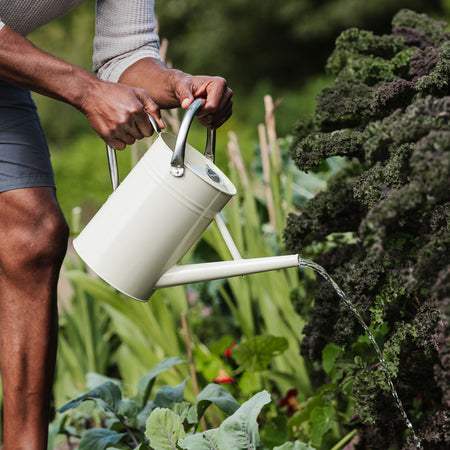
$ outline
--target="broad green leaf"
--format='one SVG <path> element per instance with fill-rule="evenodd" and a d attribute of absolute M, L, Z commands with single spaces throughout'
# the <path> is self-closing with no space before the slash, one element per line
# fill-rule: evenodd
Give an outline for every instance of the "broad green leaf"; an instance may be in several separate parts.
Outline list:
<path fill-rule="evenodd" d="M 147 402 L 149 397 L 156 378 L 159 374 L 169 369 L 177 364 L 185 363 L 186 362 L 176 357 L 170 357 L 160 362 L 160 363 L 153 367 L 151 371 L 145 375 L 139 380 L 138 387 L 138 393 L 136 397 L 136 401 L 143 407 Z"/>
<path fill-rule="evenodd" d="M 145 425 L 148 418 L 155 407 L 155 406 L 154 402 L 150 401 L 152 402 L 147 402 L 147 403 L 143 409 L 141 410 L 137 416 L 138 423 L 140 429 L 145 429 Z"/>
<path fill-rule="evenodd" d="M 191 404 L 185 401 L 183 401 L 179 403 L 173 403 L 170 408 L 170 409 L 178 415 L 183 423 L 186 421 L 189 423 L 194 423 L 189 421 L 189 416 L 190 412 L 193 407 Z"/>
<path fill-rule="evenodd" d="M 107 429 L 103 429 L 98 428 L 87 430 L 83 435 L 79 445 L 79 450 L 104 450 L 110 446 L 115 445 L 119 443 L 121 439 L 127 435 L 127 433 L 117 433 Z"/>
<path fill-rule="evenodd" d="M 310 445 L 300 441 L 296 441 L 294 442 L 288 442 L 284 444 L 281 446 L 274 447 L 273 450 L 316 450 L 315 448 L 310 446 Z"/>
<path fill-rule="evenodd" d="M 184 399 L 184 395 L 185 385 L 188 379 L 186 379 L 179 385 L 174 387 L 170 386 L 163 386 L 156 394 L 154 402 L 156 406 L 164 408 L 168 408 L 174 403 L 181 403 Z"/>
<path fill-rule="evenodd" d="M 341 354 L 342 348 L 333 343 L 328 343 L 322 351 L 322 363 L 324 371 L 329 375 L 332 376 L 332 372 L 335 372 L 335 364 L 336 358 Z"/>
<path fill-rule="evenodd" d="M 117 412 L 118 405 L 121 399 L 121 392 L 119 387 L 115 383 L 107 382 L 78 397 L 62 406 L 58 411 L 62 413 L 70 409 L 76 408 L 78 406 L 84 401 L 91 400 L 102 406 L 105 411 L 109 411 L 115 413 Z"/>
<path fill-rule="evenodd" d="M 237 402 L 227 389 L 221 386 L 213 383 L 206 386 L 199 394 L 196 399 L 194 405 L 196 408 L 198 422 L 210 404 L 214 404 L 223 411 L 230 415 L 234 413 L 240 406 L 239 402 Z"/>
<path fill-rule="evenodd" d="M 90 372 L 86 374 L 86 387 L 89 389 L 93 389 L 100 385 L 105 383 L 109 381 L 115 384 L 120 388 L 121 388 L 122 384 L 120 380 L 119 380 L 102 375 L 97 373 Z"/>
<path fill-rule="evenodd" d="M 181 419 L 176 413 L 166 408 L 155 408 L 148 419 L 146 425 L 145 435 L 150 441 L 151 447 L 155 450 L 175 450 L 178 440 L 185 437 L 185 433 Z"/>
<path fill-rule="evenodd" d="M 182 448 L 188 450 L 215 450 L 219 449 L 248 450 L 255 450 L 263 448 L 260 438 L 258 428 L 257 418 L 263 406 L 270 402 L 270 396 L 266 391 L 262 391 L 243 404 L 233 415 L 229 417 L 221 424 L 219 428 L 188 436 L 178 441 L 178 445 Z"/>
<path fill-rule="evenodd" d="M 139 412 L 139 408 L 135 401 L 128 398 L 124 398 L 119 401 L 117 412 L 117 415 L 124 419 L 135 419 L 137 416 Z"/>
<path fill-rule="evenodd" d="M 273 358 L 283 353 L 288 347 L 288 342 L 286 338 L 267 335 L 259 335 L 241 343 L 234 348 L 232 352 L 232 356 L 240 367 L 249 371 L 260 371 L 265 370 Z"/>
<path fill-rule="evenodd" d="M 261 431 L 261 437 L 266 447 L 272 449 L 277 446 L 281 445 L 287 441 L 289 436 L 289 431 L 287 425 L 288 421 L 288 417 L 285 415 L 278 415 L 273 417 L 266 423 Z"/>
<path fill-rule="evenodd" d="M 313 410 L 310 417 L 311 423 L 311 443 L 317 447 L 320 447 L 324 434 L 331 429 L 333 422 L 333 406 L 325 406 L 323 407 L 318 407 Z"/>

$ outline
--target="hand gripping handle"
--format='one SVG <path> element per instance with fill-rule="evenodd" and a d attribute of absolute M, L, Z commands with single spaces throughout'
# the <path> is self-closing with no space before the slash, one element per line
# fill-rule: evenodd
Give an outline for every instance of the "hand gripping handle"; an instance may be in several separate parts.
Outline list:
<path fill-rule="evenodd" d="M 116 150 L 110 146 L 106 145 L 108 164 L 109 170 L 113 191 L 116 190 L 119 184 L 119 176 L 117 160 Z M 148 115 L 148 117 L 155 132 L 160 133 L 161 131 L 159 127 L 156 122 L 152 116 Z"/>
<path fill-rule="evenodd" d="M 173 176 L 179 177 L 184 174 L 184 166 L 185 150 L 188 132 L 196 112 L 203 102 L 199 99 L 196 99 L 187 110 L 183 118 L 176 141 L 175 147 L 171 161 L 171 165 L 170 169 Z M 119 176 L 116 151 L 111 146 L 107 145 L 107 155 L 109 171 L 113 190 L 117 189 L 119 182 Z M 213 162 L 215 157 L 215 130 L 211 129 L 207 129 L 207 139 L 205 151 L 205 156 Z M 149 115 L 149 119 L 154 129 L 157 133 L 161 132 L 155 120 Z"/>

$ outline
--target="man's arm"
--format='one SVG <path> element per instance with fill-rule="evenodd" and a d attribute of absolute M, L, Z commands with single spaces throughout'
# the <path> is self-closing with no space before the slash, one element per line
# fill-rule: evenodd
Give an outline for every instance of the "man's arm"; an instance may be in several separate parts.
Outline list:
<path fill-rule="evenodd" d="M 89 72 L 52 56 L 42 51 L 6 25 L 0 30 L 0 79 L 27 88 L 44 95 L 69 103 L 84 113 L 92 127 L 106 143 L 117 149 L 123 149 L 127 144 L 131 144 L 137 139 L 151 135 L 153 130 L 146 114 L 152 115 L 160 127 L 165 127 L 160 115 L 159 108 L 143 89 L 107 82 L 99 79 Z"/>

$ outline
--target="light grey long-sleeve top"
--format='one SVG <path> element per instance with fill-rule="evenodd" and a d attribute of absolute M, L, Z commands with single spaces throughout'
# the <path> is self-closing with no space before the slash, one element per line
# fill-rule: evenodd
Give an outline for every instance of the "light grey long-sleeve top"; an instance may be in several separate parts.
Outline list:
<path fill-rule="evenodd" d="M 135 62 L 146 57 L 159 58 L 159 38 L 155 31 L 156 23 L 154 16 L 154 0 L 96 0 L 96 19 L 93 60 L 93 70 L 103 79 L 110 81 L 117 81 L 125 69 Z M 0 29 L 7 25 L 24 36 L 44 25 L 74 9 L 86 0 L 0 0 Z"/>

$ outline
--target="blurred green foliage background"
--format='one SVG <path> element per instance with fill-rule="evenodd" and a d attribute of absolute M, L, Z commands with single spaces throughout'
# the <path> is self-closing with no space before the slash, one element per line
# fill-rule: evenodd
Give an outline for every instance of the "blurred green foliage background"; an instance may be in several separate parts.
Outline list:
<path fill-rule="evenodd" d="M 277 110 L 277 130 L 280 136 L 290 133 L 298 117 L 314 109 L 316 95 L 329 80 L 324 74 L 324 66 L 339 33 L 346 28 L 355 27 L 382 33 L 390 29 L 390 21 L 395 12 L 404 7 L 436 17 L 448 16 L 450 12 L 450 0 L 227 0 L 191 0 L 156 0 L 155 7 L 159 23 L 160 38 L 168 40 L 167 61 L 175 67 L 193 74 L 224 75 L 234 92 L 234 115 L 218 132 L 218 164 L 226 170 L 226 163 L 223 150 L 229 129 L 237 132 L 246 158 L 252 158 L 257 137 L 257 124 L 264 120 L 263 95 L 268 94 L 283 100 Z M 35 94 L 35 98 L 50 146 L 58 187 L 58 196 L 66 217 L 74 206 L 91 205 L 93 209 L 106 198 L 110 189 L 104 144 L 90 128 L 84 116 L 71 106 Z M 70 14 L 32 33 L 30 40 L 45 51 L 91 71 L 92 46 L 95 29 L 95 0 L 88 0 Z M 194 146 L 203 146 L 203 131 L 194 127 L 189 138 Z M 130 166 L 130 152 L 121 152 L 119 162 L 125 174 Z"/>

